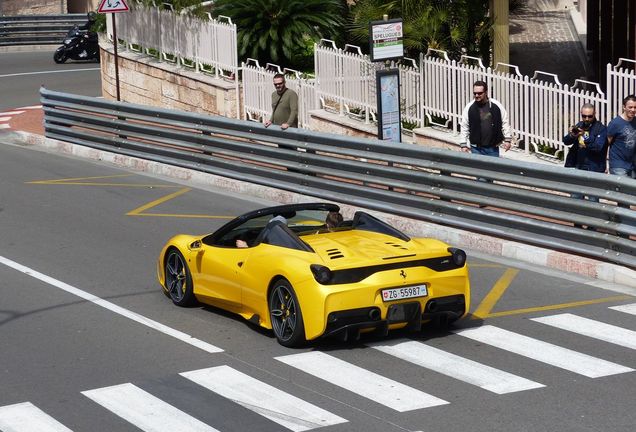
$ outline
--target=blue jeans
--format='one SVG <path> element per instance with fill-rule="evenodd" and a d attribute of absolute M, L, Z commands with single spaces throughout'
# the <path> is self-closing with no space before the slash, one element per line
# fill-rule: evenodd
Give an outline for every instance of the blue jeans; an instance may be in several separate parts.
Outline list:
<path fill-rule="evenodd" d="M 479 147 L 471 146 L 471 153 L 474 154 L 479 154 L 487 156 L 499 157 L 499 148 L 498 146 L 488 147 Z"/>
<path fill-rule="evenodd" d="M 487 147 L 477 147 L 471 145 L 471 154 L 478 154 L 486 156 L 499 157 L 499 146 Z M 484 182 L 491 182 L 493 181 L 483 178 L 477 178 L 477 181 Z"/>
<path fill-rule="evenodd" d="M 634 171 L 633 169 L 614 167 L 610 167 L 609 172 L 609 173 L 613 175 L 626 176 L 630 178 L 634 178 Z"/>

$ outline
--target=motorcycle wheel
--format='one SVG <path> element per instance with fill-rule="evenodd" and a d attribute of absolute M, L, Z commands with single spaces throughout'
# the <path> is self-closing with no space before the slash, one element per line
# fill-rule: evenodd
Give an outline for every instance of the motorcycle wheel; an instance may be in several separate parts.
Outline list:
<path fill-rule="evenodd" d="M 55 52 L 53 58 L 55 62 L 56 63 L 61 64 L 59 63 L 64 63 L 67 59 L 67 58 L 64 52 L 60 50 L 59 50 Z"/>

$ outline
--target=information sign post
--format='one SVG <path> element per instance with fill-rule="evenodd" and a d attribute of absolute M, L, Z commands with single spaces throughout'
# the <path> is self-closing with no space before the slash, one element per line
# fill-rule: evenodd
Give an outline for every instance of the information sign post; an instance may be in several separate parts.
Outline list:
<path fill-rule="evenodd" d="M 369 28 L 371 60 L 375 62 L 385 62 L 388 68 L 376 71 L 376 89 L 378 129 L 378 139 L 387 141 L 401 142 L 400 88 L 399 69 L 389 67 L 389 62 L 403 58 L 403 27 L 401 19 L 388 20 L 386 16 L 383 21 L 372 21 Z"/>

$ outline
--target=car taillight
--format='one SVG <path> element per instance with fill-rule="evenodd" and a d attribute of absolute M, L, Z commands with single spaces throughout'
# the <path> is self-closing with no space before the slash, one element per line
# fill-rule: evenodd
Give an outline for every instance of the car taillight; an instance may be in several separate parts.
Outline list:
<path fill-rule="evenodd" d="M 457 267 L 463 267 L 466 262 L 466 253 L 462 250 L 457 248 L 453 248 L 451 247 L 446 250 L 451 253 L 453 262 Z"/>
<path fill-rule="evenodd" d="M 325 266 L 317 264 L 311 264 L 310 268 L 314 276 L 315 280 L 321 284 L 325 284 L 329 282 L 332 277 L 332 273 L 330 269 Z"/>

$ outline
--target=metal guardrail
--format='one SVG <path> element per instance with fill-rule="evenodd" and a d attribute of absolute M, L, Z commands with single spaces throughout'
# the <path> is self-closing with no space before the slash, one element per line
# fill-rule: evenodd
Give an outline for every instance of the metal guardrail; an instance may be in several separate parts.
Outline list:
<path fill-rule="evenodd" d="M 80 25 L 86 23 L 87 19 L 87 14 L 63 14 L 59 15 L 34 15 L 4 16 L 0 17 L 0 46 L 54 44 L 61 44 L 64 37 L 71 28 L 76 24 Z"/>
<path fill-rule="evenodd" d="M 47 137 L 108 151 L 182 167 L 407 217 L 572 253 L 636 268 L 636 242 L 629 237 L 636 236 L 636 212 L 629 207 L 636 206 L 636 181 L 622 177 L 489 157 L 410 144 L 399 144 L 292 129 L 283 131 L 276 127 L 265 128 L 258 123 L 143 106 L 52 91 L 42 88 L 40 92 L 44 113 L 45 133 Z M 569 197 L 573 192 L 601 198 L 600 203 Z"/>

